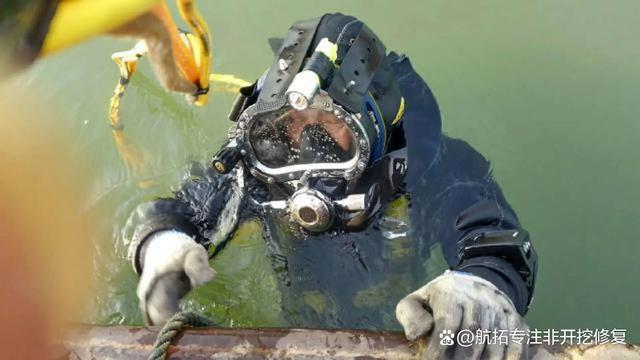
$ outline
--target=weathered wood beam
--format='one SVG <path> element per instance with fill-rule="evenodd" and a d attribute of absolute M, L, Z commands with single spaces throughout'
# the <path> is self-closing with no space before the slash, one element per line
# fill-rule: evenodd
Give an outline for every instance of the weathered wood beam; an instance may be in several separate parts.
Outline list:
<path fill-rule="evenodd" d="M 271 328 L 261 329 L 213 328 L 202 328 L 183 331 L 170 348 L 171 359 L 327 359 L 351 359 L 355 358 L 376 359 L 419 359 L 426 349 L 425 344 L 408 342 L 402 333 L 398 332 L 355 330 L 308 330 Z M 69 359 L 146 359 L 151 351 L 159 328 L 128 327 L 120 326 L 77 326 L 68 330 L 66 337 L 62 344 Z M 530 347 L 530 359 L 640 359 L 640 347 L 629 344 L 624 345 L 603 344 L 590 346 L 562 346 L 546 347 L 537 345 Z"/>

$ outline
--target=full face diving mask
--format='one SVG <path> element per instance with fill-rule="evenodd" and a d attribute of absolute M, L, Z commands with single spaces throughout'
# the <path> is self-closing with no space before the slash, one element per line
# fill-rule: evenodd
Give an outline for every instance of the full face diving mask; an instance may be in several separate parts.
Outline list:
<path fill-rule="evenodd" d="M 383 156 L 391 128 L 402 116 L 404 101 L 386 60 L 384 47 L 371 31 L 360 22 L 342 15 L 326 15 L 322 18 L 294 24 L 283 44 L 274 63 L 261 82 L 241 91 L 229 117 L 237 123 L 230 130 L 228 144 L 214 157 L 213 165 L 220 173 L 228 172 L 241 160 L 252 176 L 268 184 L 282 188 L 287 196 L 263 203 L 264 206 L 288 212 L 292 221 L 310 231 L 319 232 L 336 225 L 348 229 L 362 224 L 375 210 L 378 204 L 376 183 L 363 189 L 359 180 L 370 164 Z M 324 25 L 333 21 L 332 31 L 322 30 Z M 345 25 L 335 27 L 336 21 Z"/>

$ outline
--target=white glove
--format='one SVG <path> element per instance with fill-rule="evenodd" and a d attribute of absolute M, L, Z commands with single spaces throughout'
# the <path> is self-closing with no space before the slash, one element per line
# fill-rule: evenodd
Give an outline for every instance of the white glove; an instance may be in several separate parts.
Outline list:
<path fill-rule="evenodd" d="M 208 254 L 204 247 L 195 242 L 192 238 L 182 232 L 174 231 L 161 231 L 151 236 L 147 241 L 143 269 L 138 286 L 137 291 L 140 307 L 146 322 L 151 325 L 164 324 L 178 309 L 179 300 L 192 288 L 206 283 L 212 280 L 215 274 L 214 270 L 210 268 L 208 261 Z"/>
<path fill-rule="evenodd" d="M 527 358 L 527 350 L 526 339 L 519 344 L 510 340 L 510 330 L 519 329 L 525 335 L 528 328 L 523 318 L 519 315 L 510 299 L 489 281 L 474 275 L 453 271 L 448 271 L 436 278 L 423 287 L 403 298 L 396 307 L 396 317 L 403 327 L 408 340 L 414 340 L 432 330 L 425 359 L 516 359 Z M 494 329 L 506 330 L 507 344 L 502 344 L 498 341 L 477 341 L 476 334 L 477 329 L 489 331 L 488 340 L 492 339 Z M 456 335 L 462 330 L 469 330 L 473 335 L 473 344 L 459 344 Z M 454 341 L 443 341 L 445 336 Z"/>

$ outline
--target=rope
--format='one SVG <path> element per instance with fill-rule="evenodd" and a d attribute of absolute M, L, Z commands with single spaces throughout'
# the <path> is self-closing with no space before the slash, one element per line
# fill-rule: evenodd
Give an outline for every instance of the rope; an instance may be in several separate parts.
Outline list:
<path fill-rule="evenodd" d="M 130 81 L 137 68 L 137 62 L 147 51 L 146 45 L 143 41 L 139 41 L 133 49 L 112 54 L 112 59 L 118 66 L 120 73 L 120 78 L 114 92 L 109 104 L 109 121 L 116 147 L 125 164 L 129 170 L 136 171 L 140 170 L 144 164 L 143 155 L 134 144 L 129 141 L 124 133 L 124 127 L 121 121 L 120 114 L 120 108 L 121 100 Z"/>
<path fill-rule="evenodd" d="M 176 336 L 186 327 L 202 327 L 215 326 L 214 322 L 202 316 L 190 311 L 182 311 L 184 312 L 179 312 L 172 316 L 163 327 L 158 334 L 153 349 L 148 358 L 150 360 L 162 360 L 167 359 L 167 352 Z"/>

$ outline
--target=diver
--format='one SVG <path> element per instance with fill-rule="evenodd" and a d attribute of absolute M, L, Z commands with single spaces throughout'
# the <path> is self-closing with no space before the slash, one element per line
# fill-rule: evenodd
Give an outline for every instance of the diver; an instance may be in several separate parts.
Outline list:
<path fill-rule="evenodd" d="M 179 300 L 191 289 L 214 279 L 208 258 L 222 251 L 240 222 L 260 218 L 271 264 L 280 281 L 283 311 L 292 327 L 393 329 L 401 325 L 410 341 L 431 333 L 427 358 L 519 358 L 528 352 L 524 343 L 478 343 L 469 347 L 441 345 L 442 337 L 462 331 L 527 329 L 523 318 L 532 300 L 538 258 L 524 229 L 493 178 L 489 162 L 465 142 L 442 135 L 440 112 L 432 92 L 404 55 L 388 52 L 380 39 L 361 20 L 340 14 L 327 14 L 322 17 L 295 23 L 281 44 L 271 67 L 252 85 L 240 90 L 230 114 L 231 123 L 227 141 L 214 157 L 211 166 L 196 168 L 190 178 L 169 198 L 161 198 L 140 205 L 129 220 L 134 227 L 129 254 L 140 280 L 137 291 L 141 310 L 148 324 L 163 324 L 178 308 Z M 391 206 L 403 200 L 409 225 L 385 215 Z M 426 276 L 439 255 L 446 260 L 446 271 L 431 280 Z M 305 301 L 305 293 L 321 294 L 324 306 L 320 309 Z"/>

